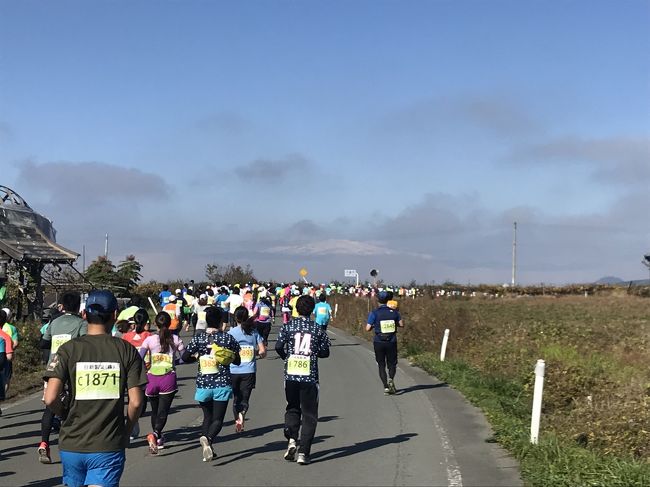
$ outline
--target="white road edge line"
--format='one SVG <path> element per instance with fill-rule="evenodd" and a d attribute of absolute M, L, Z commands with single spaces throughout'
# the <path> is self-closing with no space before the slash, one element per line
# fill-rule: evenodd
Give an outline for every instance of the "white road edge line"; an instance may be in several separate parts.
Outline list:
<path fill-rule="evenodd" d="M 455 451 L 451 443 L 448 435 L 442 424 L 441 418 L 440 417 L 432 404 L 429 410 L 432 420 L 434 428 L 436 429 L 440 437 L 446 466 L 448 487 L 463 487 L 461 471 L 457 462 Z M 364 348 L 365 351 L 374 358 L 374 353 L 368 349 Z M 328 330 L 334 335 L 338 337 L 342 336 L 331 330 Z M 401 365 L 398 364 L 398 368 L 405 372 Z"/>

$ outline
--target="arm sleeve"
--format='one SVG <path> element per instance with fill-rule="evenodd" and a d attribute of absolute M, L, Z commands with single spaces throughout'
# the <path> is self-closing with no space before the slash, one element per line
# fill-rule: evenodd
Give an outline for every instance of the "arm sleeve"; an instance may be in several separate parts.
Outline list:
<path fill-rule="evenodd" d="M 370 325 L 374 326 L 375 319 L 375 315 L 374 311 L 371 311 L 368 316 L 367 320 L 367 324 Z"/>
<path fill-rule="evenodd" d="M 319 349 L 317 355 L 320 358 L 325 358 L 329 357 L 330 353 L 330 340 L 326 333 L 319 329 Z"/>

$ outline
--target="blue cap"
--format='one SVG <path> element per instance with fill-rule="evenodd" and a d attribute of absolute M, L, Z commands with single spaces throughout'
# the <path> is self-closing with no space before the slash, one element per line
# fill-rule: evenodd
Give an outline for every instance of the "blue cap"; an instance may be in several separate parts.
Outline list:
<path fill-rule="evenodd" d="M 377 295 L 378 300 L 383 301 L 387 301 L 389 298 L 389 293 L 386 291 L 380 291 Z"/>
<path fill-rule="evenodd" d="M 87 313 L 110 313 L 116 311 L 118 308 L 118 303 L 113 293 L 107 290 L 97 290 L 90 293 L 87 299 L 85 308 Z"/>

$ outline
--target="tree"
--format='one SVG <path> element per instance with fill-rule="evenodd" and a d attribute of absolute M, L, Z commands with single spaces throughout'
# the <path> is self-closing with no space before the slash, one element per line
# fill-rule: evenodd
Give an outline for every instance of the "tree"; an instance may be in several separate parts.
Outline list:
<path fill-rule="evenodd" d="M 211 283 L 222 282 L 226 282 L 232 284 L 238 283 L 243 284 L 256 281 L 253 269 L 248 264 L 244 267 L 231 263 L 225 266 L 214 263 L 206 265 L 206 277 Z"/>
<path fill-rule="evenodd" d="M 127 255 L 124 261 L 120 262 L 116 272 L 116 276 L 119 286 L 125 288 L 125 293 L 128 294 L 132 288 L 136 286 L 143 276 L 139 273 L 142 269 L 142 264 L 137 261 L 134 255 Z"/>
<path fill-rule="evenodd" d="M 84 275 L 88 281 L 90 281 L 95 287 L 102 288 L 114 288 L 118 284 L 118 280 L 114 265 L 112 263 L 106 256 L 99 256 L 96 260 L 91 263 L 86 270 Z"/>

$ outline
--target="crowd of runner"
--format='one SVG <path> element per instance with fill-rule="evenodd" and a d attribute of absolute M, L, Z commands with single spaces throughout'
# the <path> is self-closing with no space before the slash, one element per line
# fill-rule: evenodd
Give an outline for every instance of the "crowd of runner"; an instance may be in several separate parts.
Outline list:
<path fill-rule="evenodd" d="M 256 384 L 257 361 L 266 357 L 272 324 L 277 316 L 282 322 L 275 343 L 275 352 L 284 362 L 284 380 L 286 401 L 284 434 L 288 444 L 283 458 L 305 466 L 309 463 L 318 417 L 319 377 L 318 360 L 330 356 L 330 340 L 326 329 L 336 314 L 327 300 L 334 294 L 375 296 L 380 305 L 368 315 L 366 330 L 374 332 L 375 355 L 385 395 L 396 393 L 394 380 L 397 362 L 397 328 L 404 326 L 393 296 L 410 297 L 410 289 L 377 289 L 367 286 L 280 284 L 232 286 L 221 283 L 199 289 L 189 284 L 171 291 L 166 285 L 159 293 L 157 307 L 150 299 L 151 316 L 145 307 L 134 305 L 121 310 L 113 293 L 104 290 L 92 291 L 83 302 L 80 293 L 66 292 L 41 329 L 41 345 L 45 365 L 43 399 L 45 404 L 41 424 L 41 441 L 37 450 L 40 463 L 51 463 L 50 435 L 59 430 L 59 449 L 65 485 L 118 485 L 125 463 L 125 447 L 140 435 L 139 417 L 150 408 L 150 423 L 145 434 L 149 453 L 156 456 L 165 446 L 164 430 L 178 386 L 176 371 L 183 364 L 198 363 L 194 398 L 203 413 L 200 435 L 197 439 L 203 461 L 208 462 L 216 457 L 216 446 L 232 398 L 231 412 L 237 433 L 245 430 L 246 416 Z M 11 379 L 11 361 L 20 340 L 15 327 L 9 323 L 10 310 L 4 308 L 0 313 L 0 379 L 2 400 Z"/>

